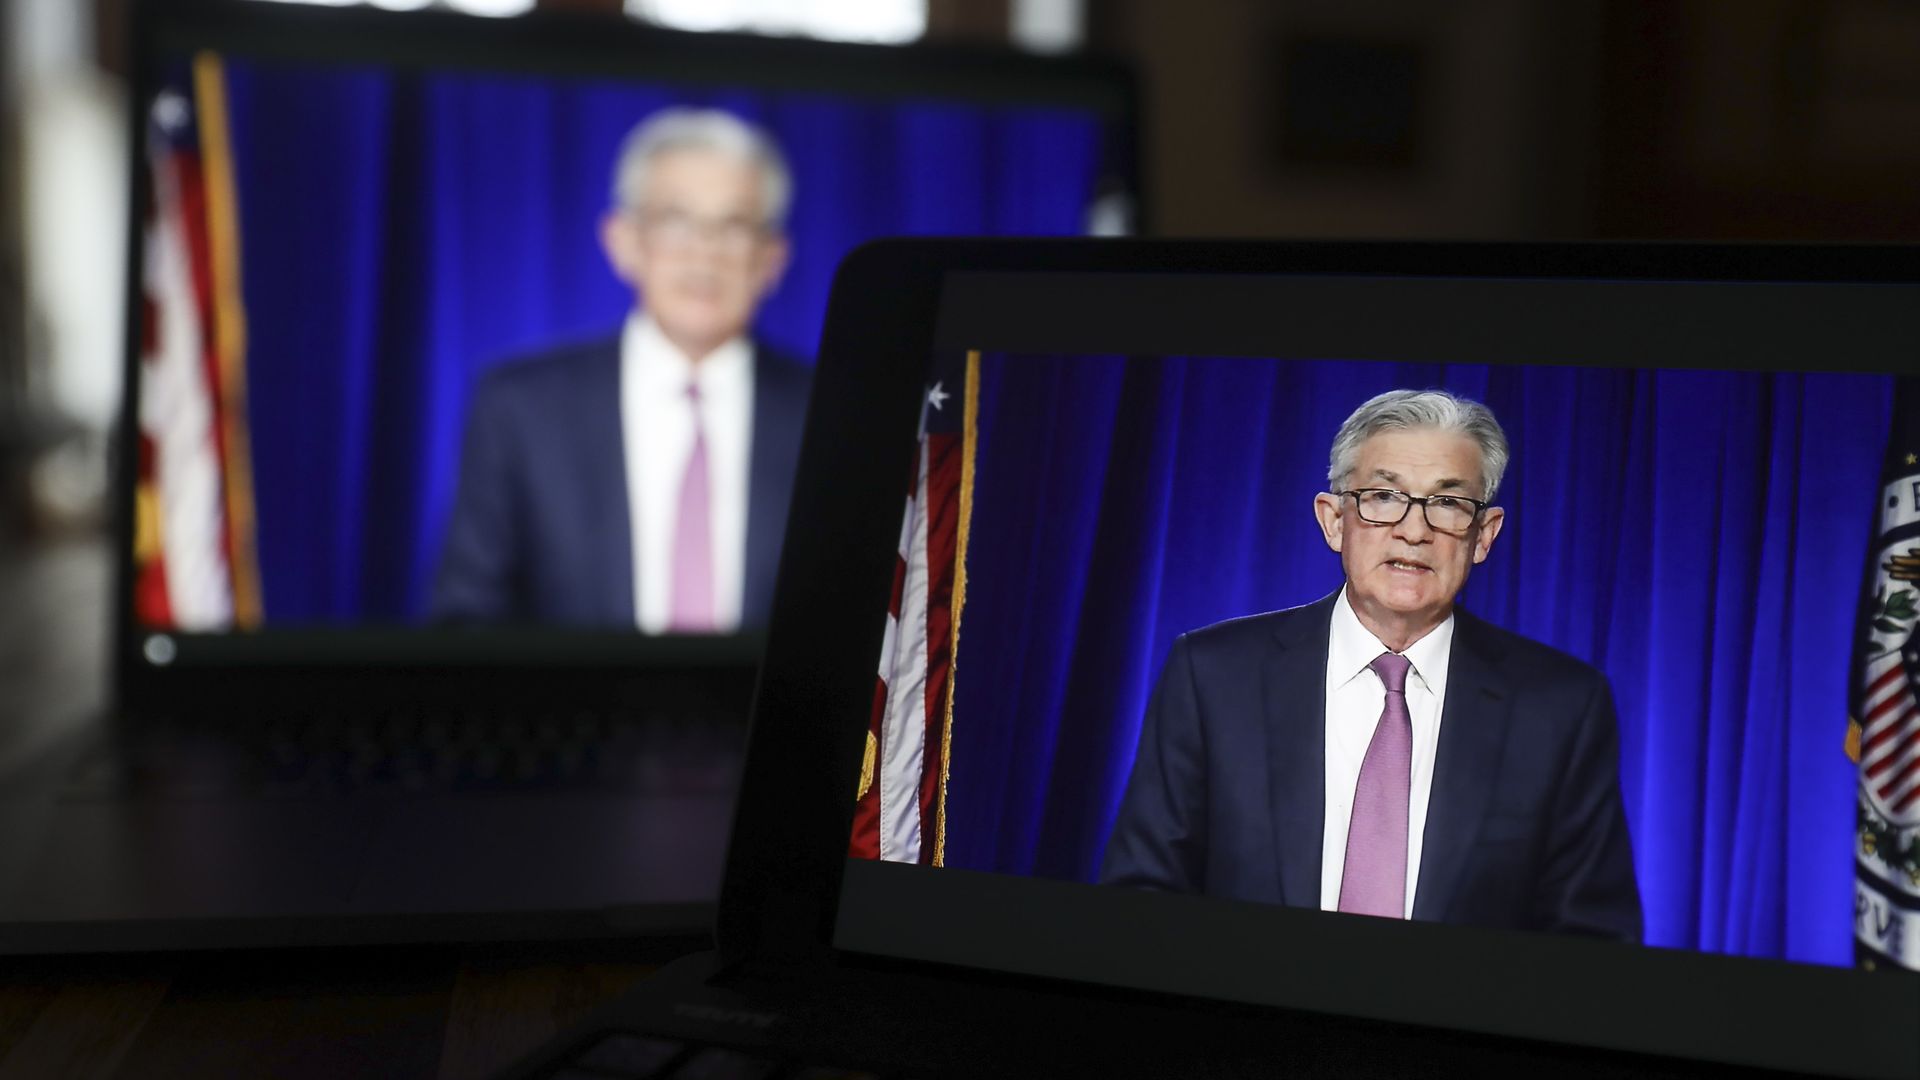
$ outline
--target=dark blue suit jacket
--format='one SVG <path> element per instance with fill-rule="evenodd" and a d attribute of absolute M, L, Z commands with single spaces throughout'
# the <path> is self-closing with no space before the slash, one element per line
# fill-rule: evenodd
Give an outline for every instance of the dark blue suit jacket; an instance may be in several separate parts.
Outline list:
<path fill-rule="evenodd" d="M 1616 718 L 1609 685 L 1598 669 L 1456 610 L 1456 622 L 1413 918 L 1451 923 L 1590 934 L 1637 942 L 1641 935 L 1641 910 L 1619 786 Z M 1103 882 L 1313 908 L 1320 906 L 1324 802 L 1325 673 L 1334 596 L 1308 606 L 1229 621 L 1184 635 L 1175 642 L 1144 720 L 1138 755 L 1103 862 Z"/>
<path fill-rule="evenodd" d="M 492 369 L 478 382 L 469 410 L 460 475 L 431 602 L 431 614 L 439 619 L 538 622 L 635 627 L 633 557 L 620 409 L 620 343 L 618 337 L 555 351 Z M 756 344 L 742 625 L 758 627 L 767 620 L 811 379 L 810 368 Z"/>

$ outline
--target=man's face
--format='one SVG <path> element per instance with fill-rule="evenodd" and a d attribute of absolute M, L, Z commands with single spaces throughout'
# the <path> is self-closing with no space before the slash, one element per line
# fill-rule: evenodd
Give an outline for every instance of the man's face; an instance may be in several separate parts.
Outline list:
<path fill-rule="evenodd" d="M 669 339 L 696 360 L 747 330 L 760 300 L 774 286 L 787 261 L 786 240 L 766 226 L 763 184 L 759 168 L 729 155 L 702 149 L 669 150 L 652 159 L 639 205 L 610 211 L 600 226 L 603 247 L 617 276 L 635 288 L 640 304 L 653 316 Z"/>
<path fill-rule="evenodd" d="M 1315 512 L 1329 547 L 1339 553 L 1348 583 L 1348 599 L 1364 623 L 1377 634 L 1402 638 L 1386 642 L 1398 649 L 1444 620 L 1472 565 L 1484 561 L 1504 519 L 1503 510 L 1491 506 L 1463 530 L 1443 531 L 1429 526 L 1419 504 L 1411 506 L 1399 524 L 1381 525 L 1362 520 L 1354 498 L 1324 493 L 1315 498 Z M 1452 494 L 1478 499 L 1485 497 L 1479 448 L 1469 436 L 1429 429 L 1383 431 L 1362 444 L 1344 488 L 1388 488 L 1416 496 Z"/>

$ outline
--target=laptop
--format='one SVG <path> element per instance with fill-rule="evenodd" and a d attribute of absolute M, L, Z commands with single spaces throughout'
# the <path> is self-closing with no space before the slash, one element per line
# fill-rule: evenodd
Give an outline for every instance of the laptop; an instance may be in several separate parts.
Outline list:
<path fill-rule="evenodd" d="M 832 302 L 711 951 L 676 962 L 507 1074 L 511 1077 L 1654 1075 L 1920 1076 L 1914 783 L 1900 779 L 1911 667 L 1904 553 L 1913 544 L 1920 258 L 1908 247 L 901 241 L 865 247 L 843 265 Z M 1395 634 L 1386 612 L 1431 613 L 1426 582 L 1463 568 L 1445 670 L 1418 643 L 1387 646 L 1445 685 L 1376 691 L 1438 726 L 1423 815 L 1401 801 L 1399 909 L 1349 908 L 1344 882 L 1384 880 L 1351 843 L 1328 875 L 1324 771 L 1346 727 L 1322 725 L 1342 617 Z M 1367 426 L 1346 459 L 1335 445 L 1354 415 L 1403 417 L 1404 392 L 1464 409 L 1449 419 Z M 1400 546 L 1370 562 L 1342 560 L 1390 535 Z M 1507 449 L 1496 446 L 1465 402 L 1492 412 Z"/>
<path fill-rule="evenodd" d="M 127 397 L 116 436 L 112 715 L 10 778 L 0 825 L 0 951 L 39 951 L 543 937 L 702 938 L 710 924 L 811 369 L 832 270 L 846 250 L 876 235 L 914 231 L 1079 233 L 1128 225 L 1134 162 L 1132 76 L 1118 65 L 981 50 L 911 49 L 658 31 L 617 19 L 538 14 L 517 19 L 185 0 L 137 7 L 131 72 Z M 712 528 L 743 538 L 737 567 L 714 563 L 711 634 L 648 614 L 667 590 L 633 568 L 665 565 L 629 513 L 619 359 L 637 296 L 600 239 L 626 184 L 621 147 L 663 123 L 771 141 L 789 176 L 784 270 L 747 332 L 756 389 L 739 438 L 713 444 Z M 559 372 L 582 388 L 529 426 L 505 428 Z M 695 242 L 728 244 L 739 229 L 700 219 Z M 726 453 L 747 475 L 742 498 L 725 496 Z M 956 177 L 948 154 L 970 146 L 983 171 Z"/>

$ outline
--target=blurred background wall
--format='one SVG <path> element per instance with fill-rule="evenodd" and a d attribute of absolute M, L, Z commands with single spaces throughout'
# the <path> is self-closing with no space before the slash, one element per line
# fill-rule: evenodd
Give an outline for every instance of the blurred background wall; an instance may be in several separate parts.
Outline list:
<path fill-rule="evenodd" d="M 1890 0 L 1563 0 L 1462 0 L 1446 4 L 1369 0 L 1340 3 L 1233 0 L 1177 4 L 1124 0 L 1092 8 L 1093 44 L 1135 60 L 1148 80 L 1151 201 L 1162 231 L 1182 235 L 1873 240 L 1920 240 L 1920 5 Z"/>
<path fill-rule="evenodd" d="M 1411 0 L 776 0 L 466 0 L 497 15 L 539 6 L 594 15 L 888 40 L 978 41 L 1051 51 L 1085 49 L 1130 59 L 1143 79 L 1146 130 L 1143 204 L 1158 234 L 1183 236 L 1564 239 L 1620 237 L 1920 241 L 1920 6 L 1905 0 L 1461 0 L 1443 5 Z M 128 0 L 7 0 L 0 52 L 0 541 L 9 548 L 99 534 L 112 415 L 120 388 L 126 120 L 121 77 Z M 452 0 L 383 0 L 384 7 L 461 6 Z"/>
<path fill-rule="evenodd" d="M 0 120 L 4 166 L 0 168 L 0 500 L 0 526 L 11 536 L 95 523 L 104 491 L 106 430 L 113 420 L 119 385 L 120 320 L 110 283 L 119 279 L 125 228 L 122 84 L 105 61 L 112 52 L 96 35 L 103 22 L 88 4 L 17 0 L 6 5 L 0 78 L 6 106 Z"/>

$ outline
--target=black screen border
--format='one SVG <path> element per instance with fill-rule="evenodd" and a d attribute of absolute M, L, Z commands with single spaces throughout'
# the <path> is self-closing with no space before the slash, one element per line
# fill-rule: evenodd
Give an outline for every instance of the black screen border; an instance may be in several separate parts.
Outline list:
<path fill-rule="evenodd" d="M 1063 904 L 1060 883 L 986 875 L 988 886 L 969 887 L 963 873 L 849 865 L 846 852 L 866 727 L 897 545 L 900 486 L 912 460 L 918 402 L 946 287 L 970 274 L 1071 274 L 1088 295 L 1081 316 L 1126 323 L 1127 274 L 1233 275 L 1248 283 L 1240 304 L 1173 312 L 1175 321 L 1205 316 L 1206 333 L 1185 320 L 1190 353 L 1224 332 L 1222 315 L 1258 326 L 1258 277 L 1287 276 L 1840 283 L 1910 286 L 1920 282 L 1920 249 L 1902 247 L 1722 246 L 1671 244 L 1222 243 L 1147 241 L 895 241 L 862 248 L 845 262 L 835 283 L 796 491 L 784 565 L 775 601 L 720 909 L 719 944 L 729 958 L 860 962 L 861 953 L 835 946 L 843 884 L 849 877 L 910 882 L 886 897 L 853 897 L 850 914 L 891 907 L 918 945 L 877 950 L 870 934 L 859 944 L 892 957 L 980 966 L 1045 978 L 1086 980 L 1089 948 L 1133 949 L 1144 928 L 1113 941 L 1068 931 L 1076 917 L 1117 934 L 1131 924 L 1107 917 L 1122 907 L 1148 918 L 1154 903 L 1186 898 L 1111 896 L 1081 887 Z M 1920 1074 L 1920 1042 L 1910 1038 L 1920 1007 L 1920 979 L 1774 962 L 1474 931 L 1475 940 L 1499 940 L 1501 961 L 1465 970 L 1443 966 L 1458 954 L 1459 929 L 1332 918 L 1353 967 L 1428 973 L 1426 992 L 1373 1014 L 1402 1023 L 1470 1027 L 1515 1036 L 1714 1062 L 1756 1064 L 1865 1076 Z M 1230 955 L 1237 942 L 1191 927 L 1159 926 L 1153 932 L 1185 942 L 1181 953 L 1137 953 L 1136 989 L 1216 997 L 1194 981 L 1192 955 Z M 1443 1003 L 1461 993 L 1485 1010 L 1508 1002 L 1513 1023 L 1464 1024 Z M 1544 987 L 1555 995 L 1557 1024 L 1528 1024 Z M 1905 358 L 1888 352 L 1896 372 L 1920 372 L 1920 340 Z M 1849 1021 L 1808 1036 L 1816 1016 Z M 1015 948 L 1026 951 L 1018 968 L 1005 961 Z M 1818 1011 L 1792 1007 L 1800 999 L 1820 1002 Z M 1693 1021 L 1655 1024 L 1661 1014 Z"/>

